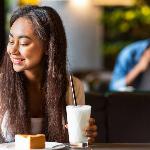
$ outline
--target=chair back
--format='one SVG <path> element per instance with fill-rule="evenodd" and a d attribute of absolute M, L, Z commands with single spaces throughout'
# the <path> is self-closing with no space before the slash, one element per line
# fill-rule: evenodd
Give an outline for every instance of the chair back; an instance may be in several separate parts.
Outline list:
<path fill-rule="evenodd" d="M 101 143 L 107 142 L 106 141 L 106 120 L 105 113 L 106 115 L 105 110 L 106 110 L 105 107 L 106 107 L 105 103 L 105 99 L 106 99 L 103 94 L 91 93 L 85 93 L 85 97 L 86 103 L 87 105 L 91 105 L 92 106 L 91 113 L 91 117 L 93 116 L 95 118 L 97 127 L 98 127 L 98 134 L 96 138 L 96 142 Z"/>
<path fill-rule="evenodd" d="M 150 143 L 150 93 L 136 93 L 122 92 L 120 93 L 112 93 L 108 95 L 107 100 L 107 127 L 108 132 L 107 137 L 107 142 L 113 143 L 112 142 L 120 143 L 124 142 L 125 143 Z"/>

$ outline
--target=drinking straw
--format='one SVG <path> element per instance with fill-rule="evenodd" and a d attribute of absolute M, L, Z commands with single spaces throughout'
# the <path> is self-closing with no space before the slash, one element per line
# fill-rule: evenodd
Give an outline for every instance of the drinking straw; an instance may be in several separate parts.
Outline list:
<path fill-rule="evenodd" d="M 76 98 L 74 85 L 72 75 L 70 73 L 70 81 L 72 93 L 72 96 L 74 101 L 74 105 L 77 106 L 77 102 Z"/>

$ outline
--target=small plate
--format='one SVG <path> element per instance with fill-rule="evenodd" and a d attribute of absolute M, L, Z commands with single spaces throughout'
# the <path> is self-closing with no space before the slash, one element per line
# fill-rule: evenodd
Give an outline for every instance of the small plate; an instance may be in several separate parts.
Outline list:
<path fill-rule="evenodd" d="M 45 145 L 45 149 L 37 149 L 40 150 L 52 150 L 53 148 L 53 150 L 57 149 L 61 149 L 66 147 L 65 146 L 63 143 L 53 142 L 46 142 Z M 15 150 L 15 142 L 11 142 L 13 143 L 6 143 L 0 144 L 0 150 Z"/>

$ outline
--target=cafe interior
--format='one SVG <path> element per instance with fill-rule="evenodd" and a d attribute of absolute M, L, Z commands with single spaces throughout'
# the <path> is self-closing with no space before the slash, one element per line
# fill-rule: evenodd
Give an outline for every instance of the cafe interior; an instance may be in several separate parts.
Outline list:
<path fill-rule="evenodd" d="M 68 47 L 67 50 L 67 67 L 70 73 L 82 80 L 84 87 L 86 104 L 92 105 L 92 115 L 95 119 L 98 127 L 98 134 L 96 138 L 96 143 L 150 143 L 150 90 L 131 90 L 109 91 L 109 84 L 111 80 L 116 60 L 119 53 L 124 47 L 136 41 L 150 38 L 150 4 L 149 0 L 0 0 L 0 59 L 3 54 L 3 50 L 7 42 L 8 30 L 9 27 L 8 22 L 11 12 L 17 8 L 17 7 L 29 4 L 36 5 L 46 5 L 55 8 L 61 17 L 66 31 Z M 150 80 L 146 81 L 150 84 Z"/>

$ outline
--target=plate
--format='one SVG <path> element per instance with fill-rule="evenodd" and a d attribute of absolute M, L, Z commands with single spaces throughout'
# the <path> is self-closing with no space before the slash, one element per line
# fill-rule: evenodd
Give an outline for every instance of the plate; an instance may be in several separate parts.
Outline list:
<path fill-rule="evenodd" d="M 39 150 L 52 150 L 65 148 L 65 145 L 63 143 L 53 142 L 46 142 L 45 145 L 45 149 L 36 149 Z M 15 150 L 15 142 L 11 142 L 13 143 L 6 143 L 0 144 L 0 150 Z"/>

